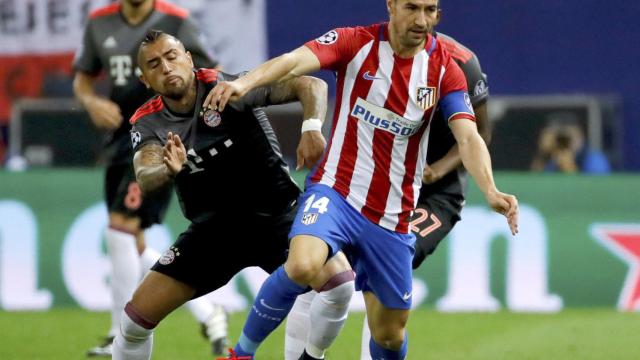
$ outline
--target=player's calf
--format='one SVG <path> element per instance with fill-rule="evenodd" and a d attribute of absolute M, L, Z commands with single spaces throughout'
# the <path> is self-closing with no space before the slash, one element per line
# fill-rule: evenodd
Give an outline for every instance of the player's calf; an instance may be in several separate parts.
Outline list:
<path fill-rule="evenodd" d="M 135 309 L 131 303 L 127 303 L 121 319 L 120 333 L 116 337 L 114 341 L 113 356 L 113 360 L 150 360 L 152 347 L 153 331 L 157 324 L 146 319 Z"/>

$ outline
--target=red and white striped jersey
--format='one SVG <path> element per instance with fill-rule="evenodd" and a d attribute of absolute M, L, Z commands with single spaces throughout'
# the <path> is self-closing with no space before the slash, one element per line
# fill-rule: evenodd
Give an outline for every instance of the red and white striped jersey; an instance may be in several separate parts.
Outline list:
<path fill-rule="evenodd" d="M 466 80 L 461 70 L 437 39 L 429 35 L 424 49 L 412 58 L 401 58 L 395 54 L 389 43 L 387 23 L 365 27 L 339 28 L 305 44 L 318 57 L 322 68 L 335 71 L 337 76 L 336 104 L 331 138 L 323 158 L 307 181 L 328 185 L 342 195 L 348 203 L 373 222 L 385 228 L 402 233 L 409 233 L 408 220 L 417 202 L 426 157 L 429 122 L 438 105 L 444 110 L 448 121 L 459 119 L 475 119 L 467 91 Z M 449 100 L 445 106 L 443 99 Z"/>

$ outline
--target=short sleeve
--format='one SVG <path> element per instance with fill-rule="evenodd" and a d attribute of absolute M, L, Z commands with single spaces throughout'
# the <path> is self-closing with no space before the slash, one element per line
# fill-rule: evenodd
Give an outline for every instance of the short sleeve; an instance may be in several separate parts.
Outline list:
<path fill-rule="evenodd" d="M 161 141 L 150 126 L 142 119 L 141 119 L 134 123 L 130 131 L 131 140 L 132 146 L 134 153 L 142 148 L 145 144 L 156 143 L 162 145 Z"/>
<path fill-rule="evenodd" d="M 477 56 L 475 54 L 466 62 L 459 64 L 467 81 L 467 85 L 472 104 L 475 106 L 485 103 L 489 96 L 489 89 L 486 74 L 483 73 Z"/>
<path fill-rule="evenodd" d="M 90 20 L 85 27 L 82 42 L 75 54 L 73 62 L 73 66 L 74 70 L 90 74 L 97 74 L 103 67 L 98 53 L 97 53 L 92 34 L 92 23 Z"/>
<path fill-rule="evenodd" d="M 214 68 L 219 64 L 216 60 L 215 61 L 205 45 L 206 43 L 204 35 L 191 17 L 187 17 L 183 22 L 178 32 L 177 37 L 183 43 L 185 47 L 191 54 L 196 68 Z"/>
<path fill-rule="evenodd" d="M 338 28 L 328 32 L 316 39 L 308 42 L 304 45 L 314 53 L 320 62 L 321 68 L 335 71 L 344 66 L 354 57 L 357 50 L 357 28 Z"/>
<path fill-rule="evenodd" d="M 467 81 L 462 71 L 456 62 L 449 58 L 445 69 L 445 73 L 441 85 L 441 96 L 439 102 L 439 106 L 447 122 L 459 119 L 467 119 L 475 121 L 475 116 L 468 91 L 467 86 Z"/>

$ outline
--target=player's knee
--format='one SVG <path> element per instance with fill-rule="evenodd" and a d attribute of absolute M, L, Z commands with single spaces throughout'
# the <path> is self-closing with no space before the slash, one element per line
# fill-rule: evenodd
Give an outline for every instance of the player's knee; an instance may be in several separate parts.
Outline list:
<path fill-rule="evenodd" d="M 291 280 L 297 283 L 302 284 L 309 284 L 313 279 L 318 274 L 321 269 L 323 264 L 318 262 L 311 259 L 289 259 L 285 265 L 285 269 L 288 276 Z"/>
<path fill-rule="evenodd" d="M 120 330 L 123 337 L 127 342 L 132 342 L 134 343 L 143 342 L 152 335 L 154 327 L 158 324 L 145 319 L 136 309 L 135 309 L 131 303 L 127 303 L 127 304 L 122 315 Z"/>
<path fill-rule="evenodd" d="M 331 306 L 338 307 L 347 307 L 355 291 L 355 274 L 351 269 L 333 276 L 320 290 L 319 288 L 319 296 L 321 297 L 322 301 Z"/>

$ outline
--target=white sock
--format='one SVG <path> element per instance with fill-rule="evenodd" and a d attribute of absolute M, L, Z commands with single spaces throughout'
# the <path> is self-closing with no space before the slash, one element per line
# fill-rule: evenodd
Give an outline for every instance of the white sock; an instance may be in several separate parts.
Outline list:
<path fill-rule="evenodd" d="M 371 358 L 369 345 L 371 337 L 371 333 L 368 325 L 368 321 L 367 317 L 365 312 L 365 314 L 362 333 L 361 350 L 361 355 L 360 359 L 363 360 L 370 360 Z"/>
<path fill-rule="evenodd" d="M 146 245 L 144 252 L 139 256 L 139 259 L 142 271 L 142 275 L 146 274 L 151 267 L 157 262 L 161 254 L 154 249 L 153 249 Z"/>
<path fill-rule="evenodd" d="M 199 297 L 186 303 L 188 309 L 199 323 L 204 323 L 214 314 L 214 306 L 203 297 Z M 143 274 L 146 274 L 151 267 L 157 262 L 161 255 L 158 251 L 147 246 L 140 256 L 140 261 Z"/>
<path fill-rule="evenodd" d="M 310 330 L 310 320 L 309 311 L 313 300 L 316 296 L 317 292 L 312 290 L 304 294 L 299 295 L 287 317 L 286 323 L 285 340 L 285 360 L 298 360 L 304 350 L 307 340 L 308 334 Z"/>
<path fill-rule="evenodd" d="M 343 327 L 348 315 L 349 304 L 352 296 L 355 291 L 354 280 L 350 280 L 328 290 L 319 292 L 312 302 L 310 310 L 310 328 L 314 330 L 309 332 L 306 348 L 307 353 L 316 358 L 324 358 L 324 352 L 333 342 Z"/>
<path fill-rule="evenodd" d="M 113 350 L 112 359 L 117 360 L 149 360 L 151 356 L 153 340 L 153 325 L 144 327 L 134 321 L 130 315 L 125 311 L 122 312 L 121 328 L 113 343 Z"/>
<path fill-rule="evenodd" d="M 132 234 L 116 230 L 111 228 L 107 228 L 105 235 L 108 251 L 112 266 L 111 281 L 112 304 L 111 313 L 111 328 L 109 332 L 109 336 L 114 336 L 119 333 L 121 316 L 126 302 L 130 300 L 139 282 L 141 271 L 136 244 L 136 237 Z"/>

